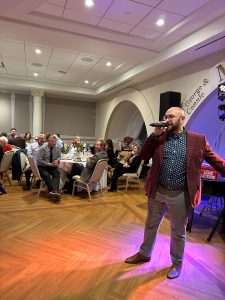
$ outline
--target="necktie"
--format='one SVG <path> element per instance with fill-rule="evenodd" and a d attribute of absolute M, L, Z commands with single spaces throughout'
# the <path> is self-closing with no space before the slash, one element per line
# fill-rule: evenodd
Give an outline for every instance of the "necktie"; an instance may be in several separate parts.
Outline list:
<path fill-rule="evenodd" d="M 50 163 L 54 162 L 53 161 L 53 148 L 51 146 L 50 151 Z"/>

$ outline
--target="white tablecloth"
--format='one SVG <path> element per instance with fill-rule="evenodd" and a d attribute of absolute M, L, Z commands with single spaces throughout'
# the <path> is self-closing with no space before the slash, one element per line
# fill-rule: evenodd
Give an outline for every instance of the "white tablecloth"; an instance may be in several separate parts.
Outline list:
<path fill-rule="evenodd" d="M 67 174 L 70 174 L 72 169 L 72 165 L 75 163 L 80 163 L 84 165 L 85 168 L 86 164 L 86 161 L 76 161 L 72 160 L 68 159 L 70 160 L 60 160 L 59 168 L 60 174 L 60 182 L 59 189 L 62 189 L 64 186 L 66 182 L 67 178 Z M 102 188 L 106 188 L 107 186 L 107 170 L 105 170 L 101 178 L 100 183 Z M 93 184 L 91 189 L 97 191 L 99 189 L 97 185 Z"/>

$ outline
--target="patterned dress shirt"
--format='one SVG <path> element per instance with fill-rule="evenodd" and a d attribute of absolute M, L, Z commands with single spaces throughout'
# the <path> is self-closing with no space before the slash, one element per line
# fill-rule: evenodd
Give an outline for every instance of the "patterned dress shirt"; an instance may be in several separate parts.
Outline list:
<path fill-rule="evenodd" d="M 187 182 L 186 171 L 187 167 L 186 162 L 186 131 L 184 130 L 180 133 L 175 135 L 173 134 L 169 134 L 165 146 L 164 151 L 164 155 L 161 168 L 159 180 L 159 184 L 171 190 L 185 190 L 187 187 Z"/>

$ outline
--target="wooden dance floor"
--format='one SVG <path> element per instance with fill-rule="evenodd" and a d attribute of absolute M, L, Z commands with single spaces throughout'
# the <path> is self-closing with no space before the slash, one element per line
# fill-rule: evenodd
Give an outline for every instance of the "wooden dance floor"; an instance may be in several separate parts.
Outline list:
<path fill-rule="evenodd" d="M 0 196 L 0 272 L 1 276 L 0 293 L 0 299 L 16 300 L 21 299 L 49 299 L 111 300 L 125 299 L 129 300 L 192 299 L 206 299 L 224 300 L 225 290 L 225 251 L 224 236 L 216 232 L 210 244 L 206 239 L 211 229 L 208 225 L 197 226 L 193 225 L 192 233 L 188 233 L 186 250 L 182 273 L 179 278 L 172 280 L 167 279 L 166 275 L 171 264 L 169 252 L 169 222 L 167 217 L 161 226 L 151 262 L 140 265 L 129 265 L 124 263 L 124 259 L 137 251 L 143 238 L 143 231 L 146 212 L 146 197 L 143 190 L 139 190 L 135 187 L 130 188 L 126 194 L 124 186 L 116 193 L 103 192 L 103 198 L 97 191 L 93 195 L 93 202 L 89 202 L 87 193 L 82 193 L 74 198 L 69 195 L 64 195 L 60 203 L 51 203 L 43 190 L 39 198 L 27 191 L 22 191 L 21 187 L 14 182 L 12 187 L 8 187 L 8 194 Z"/>

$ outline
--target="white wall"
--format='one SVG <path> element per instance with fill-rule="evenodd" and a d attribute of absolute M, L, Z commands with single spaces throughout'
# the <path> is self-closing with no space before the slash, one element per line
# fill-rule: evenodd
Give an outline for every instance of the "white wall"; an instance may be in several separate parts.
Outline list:
<path fill-rule="evenodd" d="M 0 93 L 0 132 L 10 132 L 11 126 L 11 99 L 10 94 Z"/>
<path fill-rule="evenodd" d="M 45 133 L 52 132 L 56 132 L 62 135 L 70 136 L 74 137 L 79 134 L 79 135 L 89 137 L 95 137 L 95 115 L 96 103 L 92 102 L 69 100 L 66 99 L 48 98 L 46 96 L 45 101 L 44 129 Z"/>
<path fill-rule="evenodd" d="M 18 129 L 16 130 L 20 133 L 24 133 L 28 131 L 32 132 L 31 131 L 30 124 L 31 113 L 30 108 L 30 98 L 29 94 L 16 94 L 15 97 L 15 110 L 14 123 L 14 127 Z"/>

